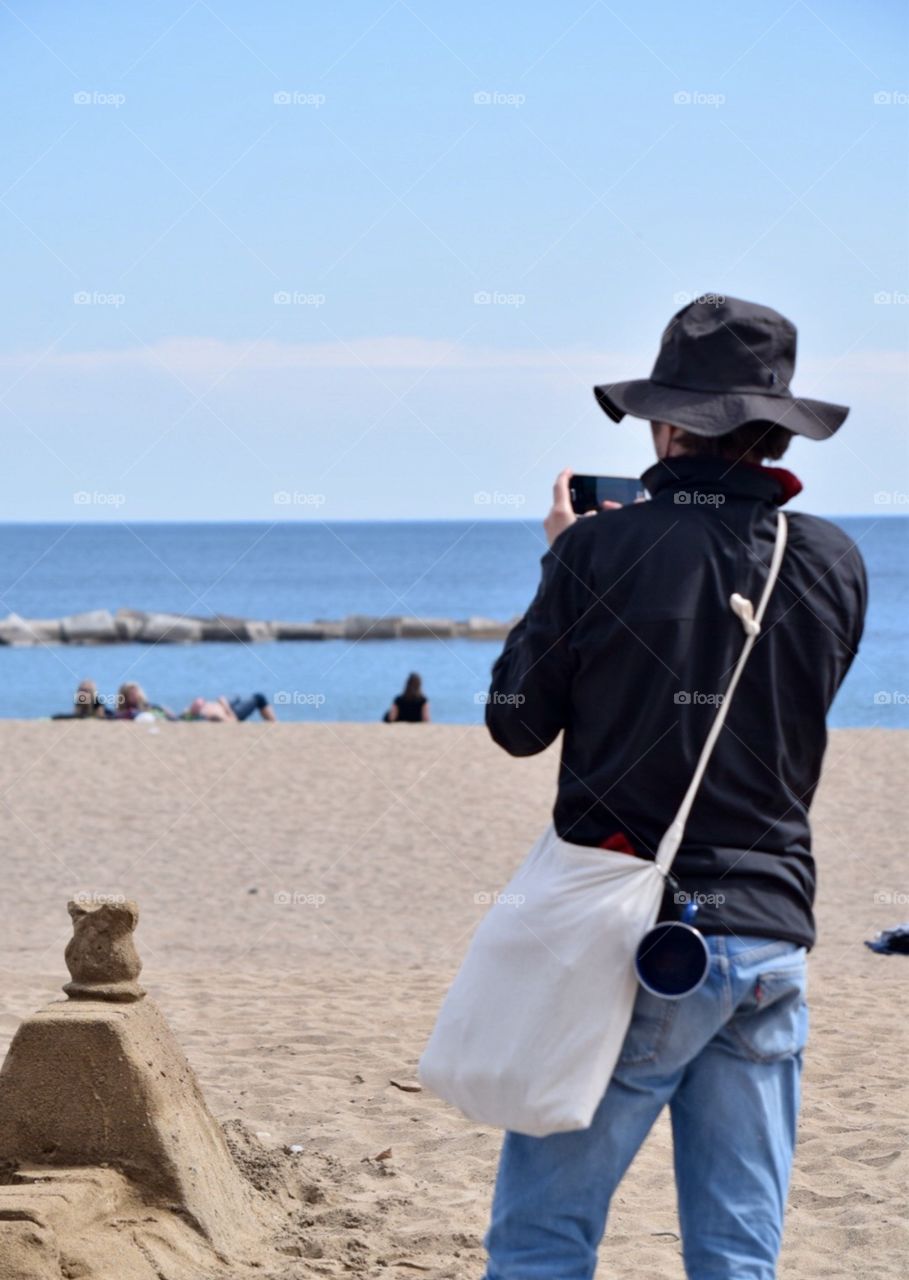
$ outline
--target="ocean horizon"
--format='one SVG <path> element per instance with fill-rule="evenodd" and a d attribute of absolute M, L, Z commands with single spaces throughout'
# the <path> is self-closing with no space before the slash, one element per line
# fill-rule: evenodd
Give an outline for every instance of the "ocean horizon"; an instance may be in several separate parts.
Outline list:
<path fill-rule="evenodd" d="M 529 517 L 467 520 L 102 521 L 0 523 L 3 571 L 0 586 L 0 614 L 49 619 L 96 609 L 130 608 L 200 616 L 212 614 L 280 621 L 336 620 L 353 614 L 508 620 L 524 612 L 536 589 L 545 542 L 540 519 Z M 108 698 L 125 679 L 140 682 L 152 700 L 179 712 L 194 698 L 262 692 L 275 702 L 280 719 L 377 722 L 412 669 L 422 674 L 435 721 L 479 724 L 491 666 L 502 643 L 458 638 L 148 645 L 0 647 L 1 718 L 33 718 L 68 711 L 77 682 L 90 676 Z M 909 515 L 829 517 L 856 539 L 869 567 L 870 605 L 864 642 L 830 716 L 831 727 L 909 727 L 905 621 L 909 596 Z"/>

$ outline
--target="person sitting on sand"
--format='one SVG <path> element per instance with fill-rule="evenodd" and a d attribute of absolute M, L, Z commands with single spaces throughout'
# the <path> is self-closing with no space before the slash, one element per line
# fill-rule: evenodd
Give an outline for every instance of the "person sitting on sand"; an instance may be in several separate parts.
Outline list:
<path fill-rule="evenodd" d="M 54 715 L 53 720 L 78 719 L 102 719 L 113 718 L 114 712 L 108 708 L 98 690 L 96 683 L 90 679 L 81 680 L 74 696 L 73 705 L 73 711 Z"/>
<path fill-rule="evenodd" d="M 397 696 L 383 718 L 386 723 L 407 723 L 429 722 L 430 718 L 429 702 L 423 693 L 421 677 L 416 673 L 411 673 L 408 677 L 403 693 Z"/>
<path fill-rule="evenodd" d="M 213 701 L 198 696 L 181 715 L 180 719 L 192 721 L 198 720 L 210 722 L 241 722 L 247 720 L 257 709 L 264 721 L 275 722 L 277 718 L 273 709 L 264 694 L 257 692 L 247 697 L 237 696 L 229 700 L 223 695 Z"/>
<path fill-rule="evenodd" d="M 80 682 L 74 697 L 74 717 L 103 719 L 112 715 L 111 711 L 105 704 L 94 681 L 90 679 L 86 679 Z"/>
<path fill-rule="evenodd" d="M 176 720 L 176 716 L 169 708 L 150 703 L 142 687 L 137 682 L 128 682 L 121 685 L 118 691 L 115 718 L 120 719 L 147 721 L 157 719 Z"/>

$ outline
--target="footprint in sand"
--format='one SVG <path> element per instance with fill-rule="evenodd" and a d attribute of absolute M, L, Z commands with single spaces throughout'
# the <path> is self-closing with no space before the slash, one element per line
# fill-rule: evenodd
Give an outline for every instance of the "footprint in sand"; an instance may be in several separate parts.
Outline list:
<path fill-rule="evenodd" d="M 879 1155 L 864 1154 L 870 1149 L 863 1145 L 841 1150 L 840 1154 L 850 1160 L 872 1167 L 884 1168 L 894 1163 L 903 1153 L 899 1150 L 893 1151 Z"/>

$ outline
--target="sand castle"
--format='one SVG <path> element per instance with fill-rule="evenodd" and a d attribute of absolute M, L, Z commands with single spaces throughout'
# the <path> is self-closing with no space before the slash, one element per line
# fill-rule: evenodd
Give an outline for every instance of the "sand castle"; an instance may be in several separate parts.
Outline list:
<path fill-rule="evenodd" d="M 132 902 L 87 904 L 69 903 L 75 931 L 64 953 L 72 980 L 64 987 L 69 999 L 52 1003 L 20 1024 L 0 1073 L 0 1275 L 5 1280 L 155 1280 L 196 1280 L 203 1275 L 246 1275 L 246 1264 L 262 1266 L 262 1243 L 270 1229 L 269 1212 L 235 1166 L 221 1129 L 209 1111 L 193 1072 L 158 1008 L 138 984 L 141 963 L 133 942 L 139 908 Z"/>

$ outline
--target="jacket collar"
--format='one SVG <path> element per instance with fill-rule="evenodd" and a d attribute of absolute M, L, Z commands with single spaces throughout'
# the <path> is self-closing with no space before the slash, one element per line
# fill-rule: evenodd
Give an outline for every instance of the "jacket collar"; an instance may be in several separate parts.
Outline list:
<path fill-rule="evenodd" d="M 653 498 L 661 497 L 668 501 L 675 492 L 695 490 L 766 501 L 781 506 L 802 491 L 802 484 L 795 475 L 784 468 L 768 467 L 705 456 L 701 457 L 674 457 L 668 460 L 660 460 L 643 473 L 641 480 Z"/>

